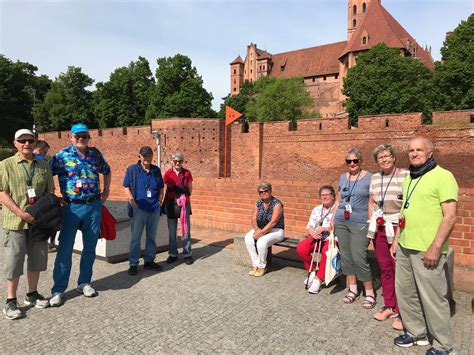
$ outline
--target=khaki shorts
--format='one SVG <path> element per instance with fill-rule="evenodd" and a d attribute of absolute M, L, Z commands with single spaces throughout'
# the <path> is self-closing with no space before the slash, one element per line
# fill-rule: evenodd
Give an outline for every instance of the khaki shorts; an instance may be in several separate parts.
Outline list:
<path fill-rule="evenodd" d="M 5 279 L 14 279 L 23 275 L 23 267 L 26 255 L 28 256 L 27 261 L 27 270 L 33 272 L 38 272 L 47 270 L 47 262 L 48 256 L 47 241 L 35 242 L 31 240 L 27 237 L 27 230 L 10 230 L 4 229 L 2 242 L 4 255 L 3 261 L 4 275 Z"/>

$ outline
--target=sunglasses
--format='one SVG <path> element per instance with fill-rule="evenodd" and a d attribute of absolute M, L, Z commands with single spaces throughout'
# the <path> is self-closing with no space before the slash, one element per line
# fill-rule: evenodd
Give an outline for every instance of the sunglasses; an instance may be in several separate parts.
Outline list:
<path fill-rule="evenodd" d="M 347 165 L 350 165 L 352 163 L 357 164 L 359 163 L 359 159 L 346 159 L 345 161 Z"/>
<path fill-rule="evenodd" d="M 177 163 L 181 163 L 184 161 L 182 160 L 173 160 L 173 164 L 174 162 L 175 164 Z"/>
<path fill-rule="evenodd" d="M 82 139 L 86 140 L 90 138 L 91 137 L 87 134 L 76 134 L 73 136 L 77 139 Z"/>
<path fill-rule="evenodd" d="M 36 143 L 35 142 L 35 140 L 33 139 L 17 139 L 16 141 L 21 144 L 26 144 L 28 142 L 30 144 Z"/>
<path fill-rule="evenodd" d="M 257 192 L 260 194 L 268 193 L 270 191 L 268 190 L 261 190 Z"/>

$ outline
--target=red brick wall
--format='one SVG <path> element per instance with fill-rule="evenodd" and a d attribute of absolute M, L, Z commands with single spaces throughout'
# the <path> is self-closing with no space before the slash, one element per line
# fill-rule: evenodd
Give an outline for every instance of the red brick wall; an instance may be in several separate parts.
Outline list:
<path fill-rule="evenodd" d="M 358 128 L 348 128 L 348 117 L 298 121 L 297 130 L 289 131 L 289 122 L 250 123 L 248 133 L 243 133 L 240 123 L 229 126 L 228 168 L 231 178 L 222 179 L 224 162 L 224 121 L 217 119 L 189 119 L 181 118 L 154 120 L 151 126 L 91 130 L 91 144 L 96 146 L 103 152 L 113 171 L 111 200 L 123 200 L 122 183 L 124 172 L 127 165 L 136 161 L 139 147 L 150 144 L 156 152 L 157 146 L 151 133 L 152 129 L 160 131 L 162 138 L 162 170 L 169 168 L 170 153 L 179 149 L 185 154 L 185 166 L 190 169 L 195 179 L 193 201 L 193 224 L 243 232 L 249 229 L 251 216 L 257 196 L 255 190 L 260 179 L 268 180 L 274 184 L 274 194 L 284 202 L 288 237 L 304 235 L 306 222 L 312 207 L 319 201 L 315 199 L 319 185 L 328 183 L 336 185 L 338 176 L 345 171 L 344 156 L 348 148 L 356 147 L 362 150 L 364 157 L 363 167 L 370 171 L 378 170 L 372 158 L 372 151 L 379 143 L 386 142 L 393 144 L 398 152 L 398 166 L 407 167 L 407 144 L 414 135 L 421 135 L 432 138 L 435 146 L 435 156 L 439 164 L 453 172 L 461 189 L 459 199 L 459 220 L 451 240 L 455 252 L 456 264 L 474 267 L 474 162 L 472 158 L 473 128 L 472 117 L 474 110 L 433 113 L 433 126 L 421 126 L 421 113 L 360 117 Z M 51 132 L 39 135 L 50 143 L 52 153 L 70 144 L 69 132 Z"/>

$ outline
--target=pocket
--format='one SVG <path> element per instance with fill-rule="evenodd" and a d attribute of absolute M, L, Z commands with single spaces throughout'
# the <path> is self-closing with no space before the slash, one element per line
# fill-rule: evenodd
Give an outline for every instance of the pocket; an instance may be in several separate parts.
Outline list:
<path fill-rule="evenodd" d="M 10 231 L 4 229 L 3 232 L 3 246 L 6 248 L 8 248 L 10 244 Z"/>

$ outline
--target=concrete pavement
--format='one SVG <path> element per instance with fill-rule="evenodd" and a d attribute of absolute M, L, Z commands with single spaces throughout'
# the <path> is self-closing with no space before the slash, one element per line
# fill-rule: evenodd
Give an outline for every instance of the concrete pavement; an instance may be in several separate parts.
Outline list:
<path fill-rule="evenodd" d="M 376 309 L 368 311 L 363 309 L 361 299 L 350 306 L 342 303 L 343 291 L 334 288 L 324 289 L 320 294 L 309 296 L 303 288 L 304 270 L 275 264 L 270 272 L 261 278 L 247 276 L 247 268 L 233 264 L 231 250 L 204 244 L 194 244 L 195 265 L 187 266 L 181 261 L 170 266 L 163 263 L 164 271 L 157 273 L 140 268 L 138 276 L 130 277 L 127 273 L 127 263 L 111 264 L 96 260 L 93 285 L 99 292 L 99 297 L 88 299 L 71 290 L 67 292 L 67 302 L 60 308 L 27 309 L 27 318 L 15 321 L 0 318 L 0 353 L 54 353 L 77 352 L 94 354 L 99 353 L 268 353 L 349 353 L 380 354 L 384 353 L 423 354 L 427 348 L 402 349 L 393 346 L 392 340 L 398 333 L 390 328 L 390 322 L 379 323 L 372 319 Z M 474 349 L 474 317 L 466 311 L 468 298 L 457 292 L 458 313 L 451 319 L 457 354 L 467 354 Z M 41 277 L 39 291 L 48 296 L 52 281 L 52 271 L 55 254 L 50 254 L 49 269 Z M 74 255 L 70 287 L 74 287 L 78 274 L 79 255 Z M 26 280 L 23 276 L 18 296 L 23 300 Z M 157 255 L 157 261 L 162 262 L 167 258 L 166 252 Z M 0 298 L 5 299 L 5 283 L 0 286 Z"/>

